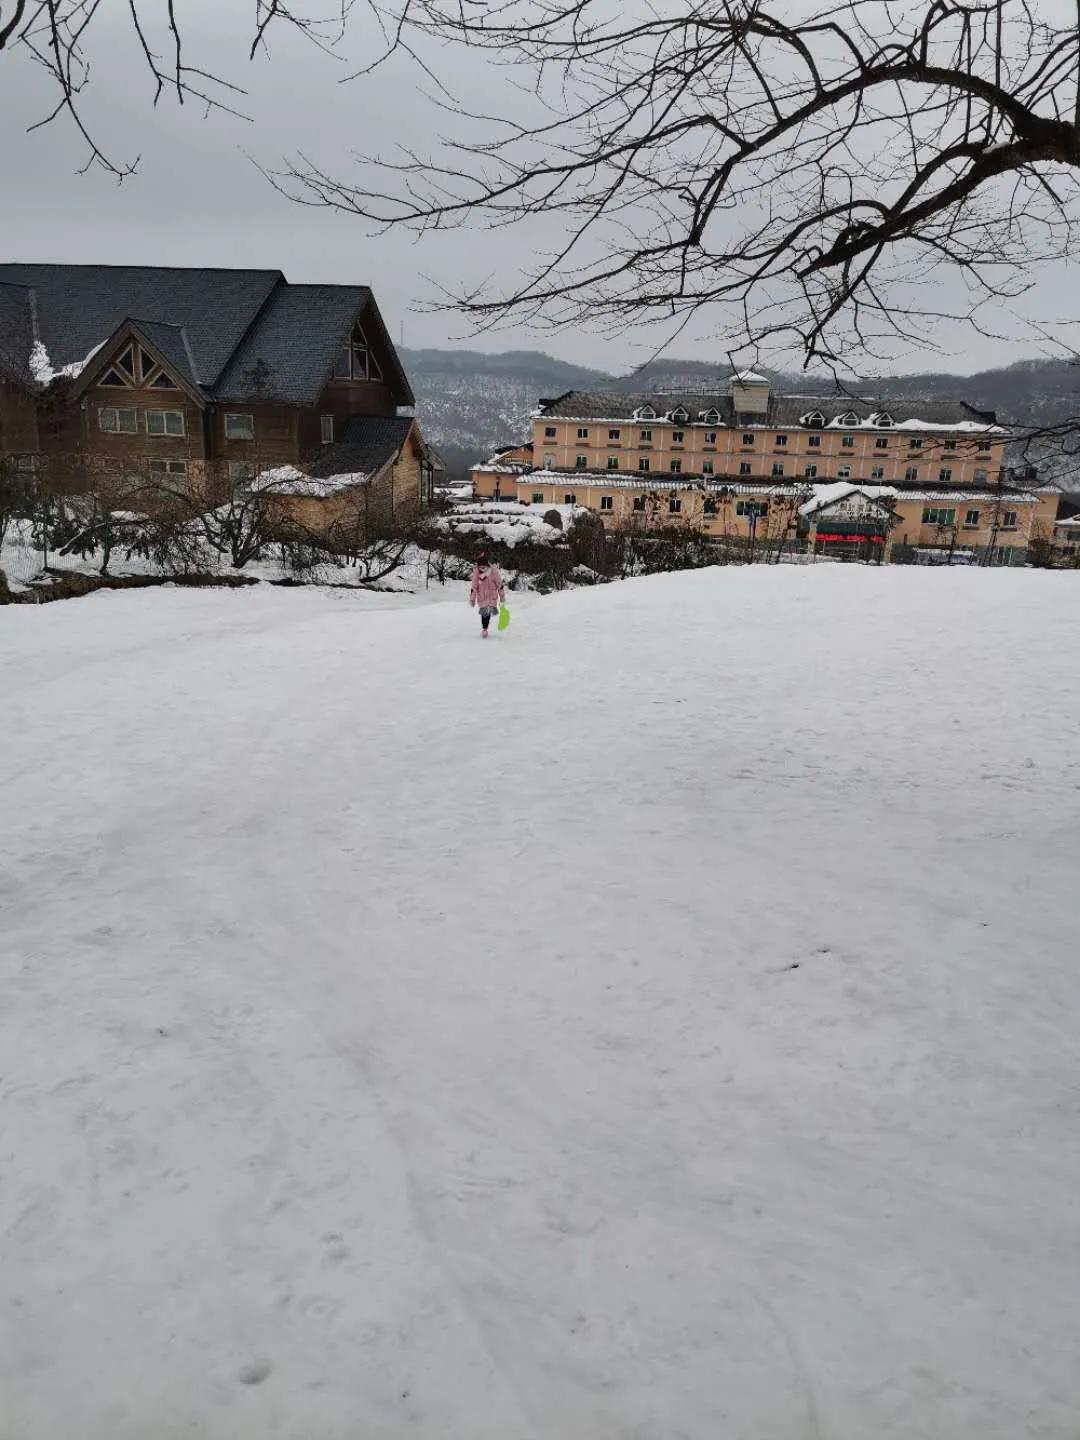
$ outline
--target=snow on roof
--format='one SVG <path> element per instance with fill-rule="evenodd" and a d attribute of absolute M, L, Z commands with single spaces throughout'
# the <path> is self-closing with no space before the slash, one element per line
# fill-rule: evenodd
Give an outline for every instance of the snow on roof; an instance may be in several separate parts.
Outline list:
<path fill-rule="evenodd" d="M 759 373 L 752 370 L 746 370 L 739 372 L 735 372 L 731 377 L 732 383 L 751 385 L 757 384 L 762 385 L 769 385 L 770 383 L 768 379 Z"/>
<path fill-rule="evenodd" d="M 316 478 L 308 475 L 291 465 L 285 465 L 263 472 L 250 482 L 248 488 L 254 493 L 315 498 L 327 498 L 348 489 L 366 484 L 370 477 L 362 473 L 348 473 L 322 478 Z"/>
<path fill-rule="evenodd" d="M 73 362 L 58 368 L 53 367 L 45 345 L 39 338 L 33 344 L 29 359 L 29 368 L 34 380 L 44 388 L 59 378 L 73 379 L 78 377 L 102 347 L 103 341 L 94 346 L 82 360 Z"/>
<path fill-rule="evenodd" d="M 853 494 L 859 494 L 872 501 L 894 498 L 898 497 L 898 491 L 892 487 L 864 485 L 847 481 L 838 481 L 814 487 L 814 496 L 799 507 L 801 515 L 808 516 Z"/>

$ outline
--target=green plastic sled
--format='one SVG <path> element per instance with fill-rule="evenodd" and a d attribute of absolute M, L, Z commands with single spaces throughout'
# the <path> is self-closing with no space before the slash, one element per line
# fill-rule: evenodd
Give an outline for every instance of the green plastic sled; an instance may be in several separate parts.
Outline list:
<path fill-rule="evenodd" d="M 510 623 L 510 612 L 505 604 L 501 604 L 499 609 L 498 626 L 498 630 L 501 632 L 506 630 Z"/>

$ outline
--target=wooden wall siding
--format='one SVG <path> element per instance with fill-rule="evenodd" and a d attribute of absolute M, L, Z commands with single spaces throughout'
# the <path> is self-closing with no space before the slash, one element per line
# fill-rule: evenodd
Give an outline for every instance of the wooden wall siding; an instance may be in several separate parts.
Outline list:
<path fill-rule="evenodd" d="M 0 379 L 0 457 L 13 454 L 36 453 L 41 449 L 34 396 L 20 386 L 6 379 Z"/>
<path fill-rule="evenodd" d="M 345 422 L 353 415 L 392 416 L 396 413 L 395 401 L 387 386 L 380 381 L 357 382 L 347 381 L 332 381 L 323 389 L 316 406 L 299 410 L 299 455 L 304 460 L 314 459 L 321 449 L 321 415 L 332 414 L 335 418 L 335 440 L 340 440 Z"/>
<path fill-rule="evenodd" d="M 209 454 L 225 463 L 242 462 L 256 469 L 265 469 L 287 464 L 296 464 L 300 458 L 300 412 L 296 406 L 264 404 L 260 405 L 221 403 L 209 413 Z M 226 416 L 233 414 L 250 415 L 254 421 L 254 440 L 226 439 Z"/>

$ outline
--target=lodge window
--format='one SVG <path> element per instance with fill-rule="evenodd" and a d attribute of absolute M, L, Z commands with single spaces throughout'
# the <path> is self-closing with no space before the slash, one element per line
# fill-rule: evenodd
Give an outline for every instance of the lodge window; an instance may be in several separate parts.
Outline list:
<path fill-rule="evenodd" d="M 821 436 L 819 435 L 813 434 L 808 436 L 808 446 L 811 448 L 820 448 L 821 442 Z"/>
<path fill-rule="evenodd" d="M 676 430 L 672 432 L 672 445 L 678 444 L 680 445 L 684 443 L 684 431 L 680 430 Z"/>
<path fill-rule="evenodd" d="M 1018 526 L 1018 512 L 1014 511 L 1004 511 L 1002 518 L 1002 529 L 1016 529 Z"/>
<path fill-rule="evenodd" d="M 682 508 L 682 499 L 673 497 L 668 500 L 668 509 L 670 514 L 677 514 L 681 512 Z"/>
<path fill-rule="evenodd" d="M 641 496 L 633 498 L 633 510 L 637 512 L 643 512 L 645 508 L 645 497 Z"/>
<path fill-rule="evenodd" d="M 705 433 L 704 444 L 708 446 L 715 446 L 717 442 L 717 431 L 709 431 Z"/>
<path fill-rule="evenodd" d="M 640 430 L 640 441 L 646 443 L 651 443 L 652 437 L 652 432 L 651 428 L 644 428 Z"/>
<path fill-rule="evenodd" d="M 682 460 L 674 459 L 670 463 L 670 469 L 671 473 L 677 474 L 681 473 L 682 467 Z"/>
<path fill-rule="evenodd" d="M 854 448 L 854 437 L 850 435 L 846 435 L 842 437 L 842 447 L 850 449 Z"/>
<path fill-rule="evenodd" d="M 613 497 L 609 496 L 602 496 L 600 502 L 600 507 L 601 511 L 613 511 Z"/>
<path fill-rule="evenodd" d="M 552 470 L 555 466 L 555 456 L 550 454 L 544 456 L 544 468 L 547 470 Z"/>
<path fill-rule="evenodd" d="M 381 374 L 371 354 L 363 331 L 358 325 L 353 331 L 349 341 L 339 353 L 334 369 L 334 378 L 341 380 L 365 380 L 381 378 Z"/>
<path fill-rule="evenodd" d="M 99 407 L 99 428 L 106 433 L 114 433 L 133 434 L 138 433 L 138 412 L 134 407 Z"/>
<path fill-rule="evenodd" d="M 775 447 L 783 448 L 787 446 L 788 438 L 787 434 L 777 434 L 774 438 Z"/>
<path fill-rule="evenodd" d="M 149 459 L 147 462 L 149 475 L 155 478 L 171 477 L 176 478 L 187 478 L 187 462 L 182 460 Z"/>
<path fill-rule="evenodd" d="M 587 466 L 588 460 L 587 456 L 581 455 L 577 455 L 575 461 L 575 468 L 578 470 L 584 470 Z"/>
<path fill-rule="evenodd" d="M 874 466 L 871 471 L 871 479 L 884 479 L 884 468 L 881 466 Z"/>
<path fill-rule="evenodd" d="M 839 479 L 849 479 L 851 475 L 851 467 L 848 465 L 842 465 L 838 467 L 837 474 Z"/>
<path fill-rule="evenodd" d="M 806 478 L 816 478 L 818 471 L 817 464 L 811 463 L 806 465 L 804 473 Z"/>
<path fill-rule="evenodd" d="M 545 438 L 555 438 L 557 435 L 557 427 L 549 426 L 545 428 Z"/>
<path fill-rule="evenodd" d="M 922 521 L 923 525 L 951 526 L 955 524 L 956 508 L 924 507 Z"/>
<path fill-rule="evenodd" d="M 774 462 L 772 466 L 772 473 L 773 477 L 784 477 L 784 466 L 783 462 Z"/>
<path fill-rule="evenodd" d="M 769 507 L 768 502 L 753 500 L 737 501 L 736 508 L 736 514 L 740 516 L 756 515 L 762 517 L 767 516 Z"/>
<path fill-rule="evenodd" d="M 717 512 L 717 503 L 715 499 L 710 497 L 705 499 L 703 503 L 703 510 L 706 515 L 715 515 Z"/>
<path fill-rule="evenodd" d="M 608 434 L 608 440 L 618 442 L 621 438 L 621 429 L 609 429 Z"/>
<path fill-rule="evenodd" d="M 705 475 L 713 475 L 714 471 L 714 462 L 710 460 L 705 460 L 702 465 L 702 473 Z"/>
<path fill-rule="evenodd" d="M 577 431 L 577 438 L 580 440 L 588 439 L 589 435 L 589 431 L 587 427 L 579 427 Z"/>
<path fill-rule="evenodd" d="M 326 444 L 334 443 L 334 417 L 332 414 L 326 415 L 320 415 L 320 421 L 321 443 Z"/>
<path fill-rule="evenodd" d="M 255 436 L 254 418 L 251 414 L 225 413 L 225 439 L 230 440 L 253 440 Z"/>
<path fill-rule="evenodd" d="M 952 479 L 952 469 L 949 467 L 943 467 L 939 469 L 939 483 L 949 483 Z"/>
<path fill-rule="evenodd" d="M 742 446 L 753 446 L 755 436 L 751 433 L 743 433 L 742 438 Z"/>
<path fill-rule="evenodd" d="M 745 461 L 740 463 L 739 468 L 740 475 L 749 475 L 752 471 L 752 467 L 750 463 Z"/>
<path fill-rule="evenodd" d="M 648 472 L 651 467 L 651 461 L 647 458 L 640 458 L 638 462 L 638 469 L 642 472 Z"/>
<path fill-rule="evenodd" d="M 887 437 L 877 437 L 875 440 L 875 449 L 884 450 L 888 448 L 888 441 Z"/>
<path fill-rule="evenodd" d="M 978 525 L 980 513 L 978 509 L 970 509 L 966 511 L 965 520 L 965 524 L 973 527 Z"/>
<path fill-rule="evenodd" d="M 619 467 L 619 456 L 609 456 L 607 459 L 607 470 L 617 470 Z"/>
<path fill-rule="evenodd" d="M 577 502 L 576 497 L 576 493 L 564 493 L 564 504 L 567 506 L 576 506 Z"/>
<path fill-rule="evenodd" d="M 918 470 L 916 466 L 908 466 L 905 471 L 905 480 L 910 482 L 918 480 Z"/>
<path fill-rule="evenodd" d="M 976 468 L 974 471 L 974 480 L 977 482 L 986 482 L 988 478 L 988 471 L 984 468 Z"/>
<path fill-rule="evenodd" d="M 532 494 L 532 504 L 539 505 L 544 503 L 544 497 L 543 492 L 537 492 L 535 490 Z"/>
<path fill-rule="evenodd" d="M 147 434 L 153 436 L 177 436 L 181 437 L 185 435 L 185 418 L 182 411 L 168 410 L 147 410 L 146 415 L 146 424 Z"/>
<path fill-rule="evenodd" d="M 945 450 L 955 450 L 957 447 L 957 443 L 955 439 L 945 439 L 942 443 L 942 448 Z"/>
<path fill-rule="evenodd" d="M 917 437 L 913 437 L 909 439 L 909 449 L 918 449 L 922 448 L 923 440 Z"/>

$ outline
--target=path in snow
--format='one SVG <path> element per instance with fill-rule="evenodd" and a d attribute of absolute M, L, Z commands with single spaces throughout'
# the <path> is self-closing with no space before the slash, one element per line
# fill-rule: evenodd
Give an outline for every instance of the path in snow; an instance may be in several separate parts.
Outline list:
<path fill-rule="evenodd" d="M 347 593 L 151 591 L 0 611 L 4 736 L 0 752 L 0 1436 L 2 1440 L 351 1439 L 646 1440 L 1075 1436 L 1080 1403 L 1080 989 L 1073 899 L 1080 828 L 1080 590 L 1059 575 L 818 567 L 678 575 L 520 605 L 508 634 L 481 645 L 462 606 L 382 611 Z"/>

